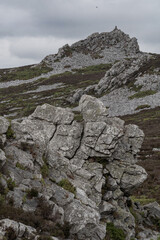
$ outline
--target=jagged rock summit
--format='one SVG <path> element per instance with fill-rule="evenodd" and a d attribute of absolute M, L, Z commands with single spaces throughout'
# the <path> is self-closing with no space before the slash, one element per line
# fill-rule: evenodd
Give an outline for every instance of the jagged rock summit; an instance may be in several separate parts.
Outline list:
<path fill-rule="evenodd" d="M 75 43 L 70 46 L 67 44 L 61 48 L 59 50 L 57 54 L 46 56 L 41 62 L 46 64 L 50 67 L 56 68 L 62 66 L 62 65 L 69 69 L 70 67 L 75 68 L 91 65 L 94 65 L 102 63 L 113 62 L 122 59 L 126 57 L 132 57 L 140 53 L 139 46 L 136 38 L 131 38 L 126 34 L 116 27 L 113 31 L 109 32 L 98 33 L 94 33 L 83 40 L 79 41 Z"/>
<path fill-rule="evenodd" d="M 151 208 L 160 212 L 159 204 L 152 205 L 145 208 L 134 205 L 131 201 L 129 197 L 133 189 L 140 185 L 147 177 L 146 171 L 141 167 L 136 165 L 138 153 L 144 138 L 144 133 L 135 125 L 125 125 L 123 120 L 108 117 L 107 108 L 97 99 L 87 95 L 83 95 L 80 101 L 81 114 L 77 116 L 69 109 L 59 108 L 46 104 L 37 107 L 33 114 L 21 122 L 13 121 L 10 124 L 7 119 L 0 117 L 0 165 L 1 175 L 0 179 L 1 189 L 1 206 L 0 237 L 13 236 L 18 239 L 56 239 L 99 240 L 110 239 L 110 235 L 109 226 L 116 232 L 119 228 L 124 239 L 133 239 L 135 236 L 136 222 L 130 207 L 134 208 L 134 211 L 139 211 L 139 233 L 142 237 L 137 239 L 147 239 L 146 220 L 149 227 L 153 225 L 152 219 L 159 218 L 159 215 L 151 214 Z M 150 230 L 151 236 L 157 236 L 158 233 Z M 19 214 L 13 214 L 18 207 Z M 78 122 L 76 119 L 82 119 Z"/>

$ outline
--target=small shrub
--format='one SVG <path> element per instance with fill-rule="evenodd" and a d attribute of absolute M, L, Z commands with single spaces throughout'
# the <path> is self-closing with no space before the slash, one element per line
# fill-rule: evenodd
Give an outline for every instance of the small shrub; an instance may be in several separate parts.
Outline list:
<path fill-rule="evenodd" d="M 8 139 L 14 139 L 15 138 L 15 134 L 11 127 L 11 122 L 6 133 L 7 140 Z"/>
<path fill-rule="evenodd" d="M 15 186 L 16 186 L 15 181 L 10 178 L 7 180 L 7 185 L 9 190 L 13 191 Z"/>
<path fill-rule="evenodd" d="M 72 183 L 69 183 L 71 182 L 67 179 L 63 179 L 57 184 L 66 190 L 74 194 L 75 194 L 76 190 L 74 186 L 73 187 Z"/>
<path fill-rule="evenodd" d="M 32 188 L 29 190 L 27 190 L 27 195 L 25 195 L 29 198 L 38 197 L 38 191 L 36 189 Z"/>
<path fill-rule="evenodd" d="M 123 230 L 119 228 L 115 227 L 113 223 L 107 223 L 106 229 L 107 233 L 107 235 L 105 239 L 108 240 L 125 240 L 126 235 L 125 234 Z"/>

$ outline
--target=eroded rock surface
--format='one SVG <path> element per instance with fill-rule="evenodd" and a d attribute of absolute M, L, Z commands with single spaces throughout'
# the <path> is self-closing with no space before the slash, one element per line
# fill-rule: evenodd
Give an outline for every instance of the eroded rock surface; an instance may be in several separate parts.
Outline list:
<path fill-rule="evenodd" d="M 10 124 L 14 132 L 14 137 L 7 141 L 3 149 L 0 153 L 0 158 L 1 164 L 5 172 L 2 171 L 1 181 L 1 185 L 9 184 L 6 194 L 6 199 L 12 199 L 13 206 L 21 209 L 25 212 L 33 213 L 37 216 L 42 215 L 46 222 L 48 231 L 42 224 L 42 219 L 39 228 L 34 229 L 34 235 L 38 240 L 38 236 L 46 234 L 60 239 L 99 240 L 105 239 L 107 222 L 113 222 L 116 227 L 122 228 L 127 239 L 135 237 L 135 219 L 130 211 L 128 203 L 130 193 L 147 178 L 147 172 L 141 167 L 136 165 L 137 159 L 137 154 L 143 141 L 144 135 L 142 131 L 135 125 L 125 125 L 123 121 L 118 118 L 110 118 L 104 105 L 100 101 L 93 97 L 86 95 L 80 99 L 80 105 L 83 121 L 78 122 L 74 119 L 74 115 L 70 109 L 55 108 L 47 104 L 37 107 L 34 113 L 20 123 L 15 121 Z M 5 230 L 6 222 L 9 221 L 17 235 L 21 239 L 18 228 L 24 228 L 32 234 L 32 228 L 28 229 L 19 223 L 4 219 L 2 223 L 0 231 L 5 235 Z M 59 224 L 60 237 L 52 230 L 58 226 L 54 224 Z M 69 229 L 66 235 L 66 223 Z M 6 133 L 6 129 L 2 133 Z"/>

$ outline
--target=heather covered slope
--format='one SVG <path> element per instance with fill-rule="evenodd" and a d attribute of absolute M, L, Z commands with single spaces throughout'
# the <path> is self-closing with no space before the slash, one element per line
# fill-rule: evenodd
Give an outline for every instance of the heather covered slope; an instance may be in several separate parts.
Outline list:
<path fill-rule="evenodd" d="M 144 132 L 145 134 L 144 141 L 142 145 L 141 150 L 139 154 L 139 164 L 145 168 L 148 174 L 148 178 L 142 186 L 134 192 L 134 194 L 138 200 L 137 201 L 143 201 L 145 202 L 150 200 L 148 199 L 151 199 L 151 201 L 157 200 L 160 204 L 160 107 L 157 107 L 157 108 L 149 110 L 144 110 L 136 114 L 124 116 L 121 118 L 125 120 L 126 124 L 130 124 L 130 123 L 138 125 Z"/>

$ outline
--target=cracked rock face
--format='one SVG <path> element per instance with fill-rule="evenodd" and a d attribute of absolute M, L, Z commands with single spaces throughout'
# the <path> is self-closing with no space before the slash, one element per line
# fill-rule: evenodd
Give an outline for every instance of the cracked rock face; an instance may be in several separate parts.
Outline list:
<path fill-rule="evenodd" d="M 143 141 L 144 134 L 137 126 L 133 125 L 124 126 L 124 121 L 117 118 L 109 118 L 105 107 L 100 101 L 93 97 L 86 95 L 81 98 L 80 103 L 81 113 L 83 117 L 83 122 L 78 122 L 74 120 L 74 115 L 70 109 L 56 108 L 47 104 L 37 107 L 34 113 L 20 123 L 13 121 L 11 126 L 15 134 L 15 139 L 6 142 L 6 146 L 0 152 L 0 164 L 8 170 L 9 177 L 15 181 L 15 188 L 9 191 L 6 197 L 12 197 L 15 206 L 21 208 L 25 211 L 37 212 L 41 206 L 39 203 L 40 199 L 44 199 L 45 205 L 50 211 L 47 216 L 47 220 L 63 224 L 68 223 L 70 227 L 69 238 L 83 240 L 104 240 L 106 232 L 106 222 L 112 222 L 118 227 L 122 227 L 127 237 L 134 237 L 135 231 L 135 220 L 129 210 L 127 205 L 128 197 L 132 190 L 138 186 L 147 178 L 147 174 L 143 168 L 135 164 L 137 160 L 137 154 Z M 36 189 L 35 197 L 27 197 L 31 189 Z M 7 175 L 3 174 L 4 184 L 7 179 Z M 11 220 L 4 220 L 2 226 L 5 226 L 6 222 Z M 0 231 L 3 233 L 5 227 L 1 227 Z M 32 229 L 25 228 L 31 233 L 32 235 Z M 36 228 L 33 233 L 38 236 Z M 4 129 L 1 134 L 6 133 Z M 16 223 L 13 228 L 17 228 Z"/>

